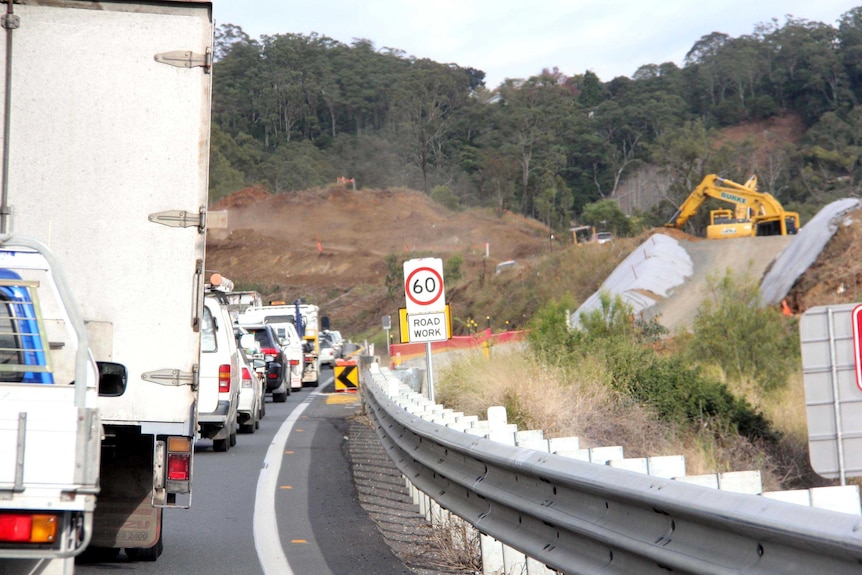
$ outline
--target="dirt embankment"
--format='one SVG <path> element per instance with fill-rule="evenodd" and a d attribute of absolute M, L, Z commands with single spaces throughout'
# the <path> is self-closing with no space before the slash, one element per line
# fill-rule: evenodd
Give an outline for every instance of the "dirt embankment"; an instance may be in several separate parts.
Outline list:
<path fill-rule="evenodd" d="M 385 261 L 390 254 L 443 257 L 456 253 L 463 255 L 465 268 L 482 264 L 487 250 L 489 268 L 509 259 L 526 260 L 547 252 L 550 231 L 538 222 L 506 212 L 499 216 L 490 210 L 451 211 L 433 201 L 425 194 L 407 190 L 352 190 L 335 185 L 329 188 L 290 194 L 270 195 L 265 190 L 251 188 L 237 192 L 209 209 L 227 211 L 227 228 L 208 232 L 206 270 L 216 271 L 242 285 L 254 287 L 266 297 L 291 301 L 301 297 L 317 304 L 343 329 L 356 332 L 377 324 L 381 315 L 390 313 L 399 305 L 388 294 L 386 279 L 392 272 Z M 394 274 L 399 279 L 402 273 L 399 267 Z"/>

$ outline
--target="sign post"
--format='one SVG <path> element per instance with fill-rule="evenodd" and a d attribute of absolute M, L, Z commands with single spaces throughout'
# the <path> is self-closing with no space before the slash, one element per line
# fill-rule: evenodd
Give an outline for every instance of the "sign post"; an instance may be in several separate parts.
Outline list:
<path fill-rule="evenodd" d="M 438 258 L 420 258 L 405 261 L 403 265 L 405 281 L 404 287 L 405 291 L 409 342 L 425 342 L 426 352 L 426 372 L 428 387 L 428 399 L 434 403 L 434 387 L 431 342 L 448 340 L 448 335 L 442 260 Z"/>
<path fill-rule="evenodd" d="M 388 315 L 382 317 L 382 326 L 386 334 L 387 353 L 387 357 L 391 357 L 390 337 L 391 321 L 391 317 Z"/>

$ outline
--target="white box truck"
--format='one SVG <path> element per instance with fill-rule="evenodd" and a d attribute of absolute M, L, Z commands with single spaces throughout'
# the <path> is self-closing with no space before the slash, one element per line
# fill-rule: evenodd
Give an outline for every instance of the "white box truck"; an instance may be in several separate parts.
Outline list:
<path fill-rule="evenodd" d="M 190 506 L 203 294 L 210 121 L 213 30 L 211 1 L 118 1 L 30 0 L 6 5 L 0 50 L 4 87 L 0 92 L 3 129 L 3 204 L 0 208 L 0 231 L 33 237 L 47 245 L 62 265 L 86 326 L 90 347 L 102 374 L 125 379 L 125 385 L 99 393 L 98 408 L 103 431 L 99 483 L 91 546 L 125 551 L 132 559 L 155 560 L 161 552 L 163 509 Z"/>

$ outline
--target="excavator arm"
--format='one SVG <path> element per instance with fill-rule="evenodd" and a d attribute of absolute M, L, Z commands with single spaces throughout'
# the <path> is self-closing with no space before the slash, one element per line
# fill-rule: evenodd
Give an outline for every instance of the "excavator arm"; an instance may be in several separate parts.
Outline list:
<path fill-rule="evenodd" d="M 717 238 L 744 235 L 783 235 L 796 233 L 799 226 L 798 213 L 785 211 L 779 202 L 771 194 L 757 191 L 757 179 L 754 175 L 744 184 L 739 184 L 712 174 L 706 176 L 685 201 L 665 227 L 681 229 L 685 224 L 700 208 L 707 198 L 714 198 L 734 205 L 733 220 L 717 225 L 715 216 L 720 215 L 728 219 L 729 210 L 717 210 L 712 212 L 711 224 L 707 231 L 708 237 Z"/>
<path fill-rule="evenodd" d="M 721 180 L 717 175 L 711 174 L 706 176 L 703 180 L 687 198 L 670 220 L 665 226 L 671 228 L 682 229 L 691 217 L 697 212 L 708 197 L 707 190 L 716 188 L 716 181 Z"/>

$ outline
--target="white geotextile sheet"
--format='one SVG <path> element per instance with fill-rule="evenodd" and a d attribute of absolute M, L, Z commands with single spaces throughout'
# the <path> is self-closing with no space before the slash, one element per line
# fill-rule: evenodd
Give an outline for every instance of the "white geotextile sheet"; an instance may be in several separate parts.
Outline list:
<path fill-rule="evenodd" d="M 597 292 L 590 296 L 570 317 L 571 326 L 575 328 L 579 327 L 581 314 L 590 312 L 601 307 L 600 294 L 604 292 L 619 296 L 632 307 L 633 312 L 637 313 L 655 304 L 659 297 L 665 298 L 673 288 L 680 285 L 693 274 L 693 263 L 687 251 L 672 237 L 662 234 L 654 234 L 630 254 L 611 274 L 603 283 Z M 644 292 L 656 294 L 656 298 L 651 297 Z"/>
<path fill-rule="evenodd" d="M 761 282 L 760 291 L 762 305 L 769 306 L 778 304 L 787 295 L 797 279 L 812 265 L 842 223 L 846 222 L 847 214 L 860 206 L 860 200 L 855 198 L 846 198 L 830 203 L 819 211 L 799 232 L 777 258 Z"/>

